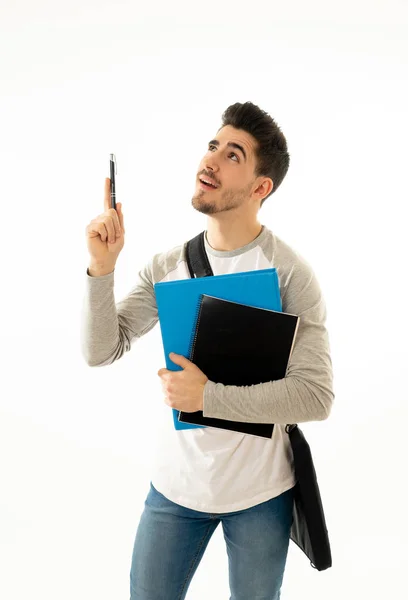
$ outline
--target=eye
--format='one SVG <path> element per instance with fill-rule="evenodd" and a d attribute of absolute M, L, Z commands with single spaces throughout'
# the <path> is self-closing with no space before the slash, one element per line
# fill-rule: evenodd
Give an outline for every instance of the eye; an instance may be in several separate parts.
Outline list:
<path fill-rule="evenodd" d="M 239 161 L 240 163 L 238 155 L 236 153 L 232 152 L 228 155 L 230 156 L 232 155 L 236 157 L 238 163 Z M 215 148 L 216 146 L 212 144 L 209 145 L 209 150 L 211 150 L 211 148 Z"/>

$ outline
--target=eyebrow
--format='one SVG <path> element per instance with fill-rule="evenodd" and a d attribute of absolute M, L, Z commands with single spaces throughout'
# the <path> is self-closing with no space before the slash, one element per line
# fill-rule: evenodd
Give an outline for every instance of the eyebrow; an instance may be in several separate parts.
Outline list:
<path fill-rule="evenodd" d="M 232 147 L 238 150 L 240 150 L 244 157 L 244 158 L 246 162 L 247 158 L 244 148 L 240 145 L 236 143 L 232 142 L 228 142 L 227 145 L 227 146 Z M 213 139 L 207 144 L 210 145 L 214 145 L 218 147 L 219 145 L 219 141 L 215 139 Z"/>

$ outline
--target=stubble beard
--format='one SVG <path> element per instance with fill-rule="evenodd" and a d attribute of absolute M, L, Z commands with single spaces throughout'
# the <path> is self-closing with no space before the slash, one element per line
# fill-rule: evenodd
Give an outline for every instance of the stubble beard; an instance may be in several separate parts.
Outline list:
<path fill-rule="evenodd" d="M 214 200 L 209 200 L 210 194 L 201 189 L 198 194 L 194 195 L 191 202 L 194 209 L 203 214 L 211 215 L 232 210 L 241 206 L 247 195 L 247 191 L 243 189 L 240 193 L 228 191 L 222 193 L 221 197 Z"/>

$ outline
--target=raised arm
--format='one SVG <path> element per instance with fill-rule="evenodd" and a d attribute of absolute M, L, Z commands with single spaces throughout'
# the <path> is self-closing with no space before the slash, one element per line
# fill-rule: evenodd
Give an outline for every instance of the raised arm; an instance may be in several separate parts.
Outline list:
<path fill-rule="evenodd" d="M 102 366 L 111 364 L 131 348 L 131 343 L 152 329 L 158 320 L 158 316 L 153 284 L 152 269 L 152 261 L 139 272 L 136 284 L 127 296 L 116 305 L 114 295 L 114 272 L 117 259 L 124 245 L 125 229 L 121 203 L 117 203 L 117 209 L 110 207 L 110 181 L 107 177 L 105 181 L 104 200 L 104 212 L 90 222 L 86 229 L 87 243 L 90 256 L 90 262 L 86 277 L 86 287 L 82 310 L 81 331 L 81 349 L 88 366 Z"/>

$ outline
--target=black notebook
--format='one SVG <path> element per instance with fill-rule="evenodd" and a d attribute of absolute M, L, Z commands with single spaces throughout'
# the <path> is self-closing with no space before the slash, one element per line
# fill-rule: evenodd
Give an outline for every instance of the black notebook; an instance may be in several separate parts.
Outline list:
<path fill-rule="evenodd" d="M 284 378 L 291 354 L 299 322 L 298 316 L 287 313 L 254 307 L 202 294 L 198 305 L 196 322 L 190 346 L 189 359 L 200 368 L 210 381 L 227 385 L 248 386 Z M 274 425 L 262 423 L 247 423 L 207 417 L 203 417 L 203 411 L 188 413 L 180 411 L 178 421 L 241 432 L 271 439 Z"/>

